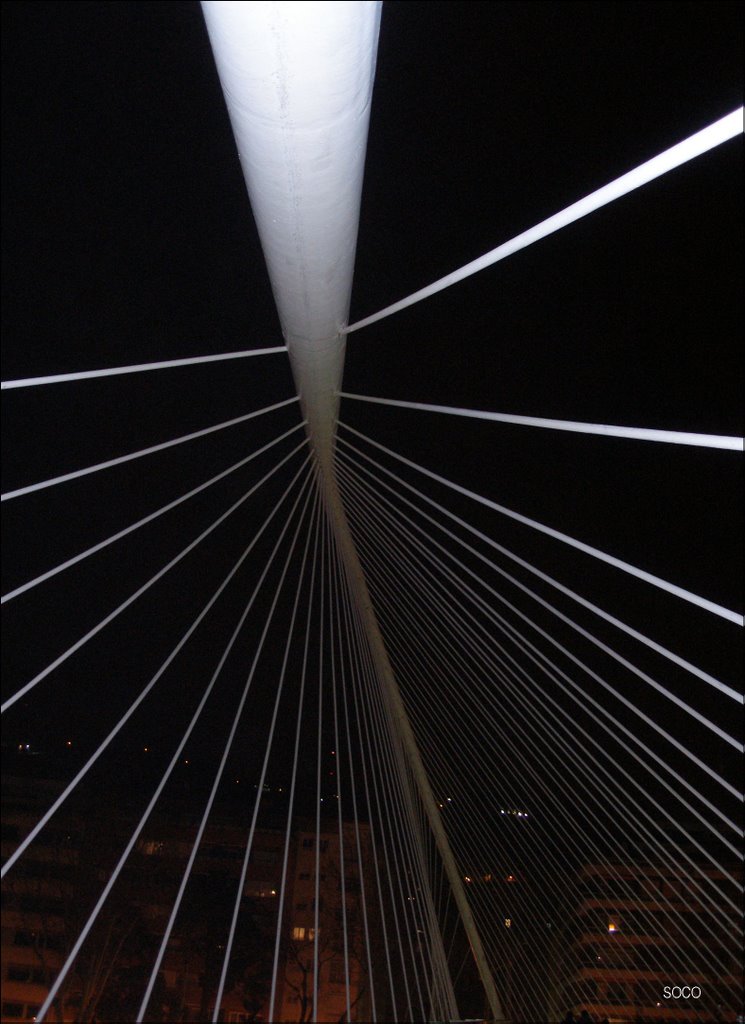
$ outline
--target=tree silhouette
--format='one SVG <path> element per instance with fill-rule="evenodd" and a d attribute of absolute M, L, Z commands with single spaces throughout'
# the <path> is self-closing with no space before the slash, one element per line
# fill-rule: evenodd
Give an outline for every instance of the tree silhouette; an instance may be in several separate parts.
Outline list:
<path fill-rule="evenodd" d="M 210 1020 L 224 963 L 230 925 L 236 899 L 236 879 L 225 874 L 212 872 L 204 875 L 195 875 L 191 881 L 179 920 L 178 940 L 185 962 L 199 965 L 201 996 L 198 1020 Z M 271 947 L 269 923 L 260 903 L 243 896 L 223 991 L 238 993 L 251 1020 L 257 1016 L 267 999 L 271 977 Z"/>

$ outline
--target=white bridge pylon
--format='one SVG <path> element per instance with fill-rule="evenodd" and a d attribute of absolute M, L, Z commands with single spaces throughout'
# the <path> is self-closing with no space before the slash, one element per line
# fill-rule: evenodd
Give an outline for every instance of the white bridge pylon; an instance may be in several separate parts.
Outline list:
<path fill-rule="evenodd" d="M 391 667 L 338 490 L 334 465 L 334 452 L 361 197 L 381 9 L 381 2 L 224 2 L 205 0 L 202 6 L 262 246 L 317 469 L 319 485 L 354 598 L 363 621 L 394 733 L 403 747 L 431 827 L 495 1020 L 504 1020 L 501 1005 L 465 892 Z M 450 1017 L 457 1017 L 454 991 L 449 986 Z"/>

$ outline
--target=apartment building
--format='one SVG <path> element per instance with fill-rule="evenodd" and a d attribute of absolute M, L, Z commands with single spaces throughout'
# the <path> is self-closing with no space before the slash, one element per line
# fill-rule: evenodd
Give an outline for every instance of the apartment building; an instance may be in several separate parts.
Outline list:
<path fill-rule="evenodd" d="M 707 928 L 718 912 L 695 899 L 684 875 L 652 864 L 617 864 L 587 864 L 581 869 L 578 880 L 581 902 L 570 911 L 562 942 L 567 947 L 559 968 L 557 1008 L 578 1015 L 584 1008 L 594 1020 L 616 1024 L 698 1022 L 734 1022 L 741 1007 L 736 1005 L 737 993 L 742 993 L 742 971 L 736 956 L 737 943 L 717 946 L 715 935 L 722 934 L 721 927 Z M 721 883 L 723 876 L 709 869 L 708 876 Z"/>
<path fill-rule="evenodd" d="M 369 861 L 371 848 L 368 826 L 344 824 L 340 838 L 337 823 L 324 823 L 317 839 L 315 829 L 298 822 L 291 836 L 285 875 L 285 828 L 256 828 L 242 889 L 240 910 L 220 1018 L 226 1021 L 267 1020 L 277 933 L 276 927 L 284 878 L 284 907 L 280 940 L 274 1020 L 300 1021 L 312 1017 L 314 993 L 318 993 L 318 1020 L 338 1020 L 347 1008 L 347 986 L 351 1021 L 370 1018 L 366 934 L 374 936 L 377 922 L 362 903 L 364 880 L 360 877 L 358 851 Z M 2 1024 L 34 1019 L 135 825 L 129 813 L 114 809 L 104 826 L 81 815 L 66 816 L 63 826 L 50 822 L 2 882 Z M 47 1019 L 62 1022 L 90 1019 L 116 1021 L 135 1019 L 193 844 L 197 823 L 178 816 L 145 826 L 114 890 Z M 237 887 L 244 865 L 247 834 L 223 815 L 207 827 L 182 905 L 160 966 L 145 1020 L 194 1021 L 211 1019 Z M 2 849 L 4 861 L 14 851 L 58 793 L 59 783 L 37 779 L 4 779 Z"/>

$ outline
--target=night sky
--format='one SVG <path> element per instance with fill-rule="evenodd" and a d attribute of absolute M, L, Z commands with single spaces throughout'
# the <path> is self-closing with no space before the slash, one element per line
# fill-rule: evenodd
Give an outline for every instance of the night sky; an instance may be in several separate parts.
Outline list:
<path fill-rule="evenodd" d="M 3 379 L 231 351 L 282 343 L 272 297 L 199 7 L 192 3 L 36 3 L 3 4 L 4 186 Z M 466 263 L 741 105 L 741 17 L 735 3 L 429 3 L 384 4 L 351 317 L 362 317 Z M 440 295 L 350 337 L 344 385 L 351 392 L 528 415 L 741 435 L 741 140 L 735 140 Z M 344 402 L 342 419 L 409 457 L 489 497 L 734 609 L 741 609 L 739 458 L 730 453 L 550 433 Z M 294 385 L 283 355 L 253 360 L 13 392 L 3 402 L 4 491 L 155 443 L 290 397 Z M 287 485 L 275 481 L 228 534 L 42 684 L 7 715 L 7 739 L 61 751 L 64 733 L 86 750 L 121 713 L 127 693 L 152 673 Z M 299 421 L 293 406 L 241 428 L 5 505 L 4 592 L 177 496 Z M 258 477 L 229 481 L 164 522 L 15 601 L 5 611 L 3 696 L 9 695 L 154 572 Z M 555 544 L 453 499 L 451 507 L 660 641 L 736 686 L 739 662 L 738 629 L 592 564 Z M 179 732 L 179 709 L 202 685 L 241 605 L 239 594 L 190 648 L 151 711 L 142 714 L 115 756 L 127 765 L 133 751 Z M 207 764 L 222 722 L 218 707 L 194 745 Z M 253 638 L 247 637 L 229 673 L 238 686 Z M 260 731 L 248 729 L 241 746 L 246 765 Z M 725 725 L 730 708 L 712 707 L 710 715 Z M 256 464 L 265 473 L 277 458 L 271 453 Z"/>

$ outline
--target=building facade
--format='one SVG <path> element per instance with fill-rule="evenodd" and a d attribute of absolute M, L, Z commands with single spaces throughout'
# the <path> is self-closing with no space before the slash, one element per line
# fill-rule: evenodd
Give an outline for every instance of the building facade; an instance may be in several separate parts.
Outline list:
<path fill-rule="evenodd" d="M 274 1020 L 301 1021 L 312 1020 L 317 999 L 317 1020 L 369 1019 L 368 935 L 374 943 L 378 922 L 362 903 L 364 883 L 360 876 L 358 848 L 364 860 L 371 858 L 368 826 L 347 824 L 322 823 L 320 834 L 299 822 L 291 836 L 285 874 L 285 828 L 256 828 L 242 889 L 240 911 L 222 1005 L 222 1021 L 268 1021 L 280 899 L 284 880 L 284 909 L 280 937 Z M 34 1020 L 136 823 L 126 812 L 114 812 L 106 823 L 86 821 L 82 814 L 67 816 L 64 826 L 47 825 L 2 882 L 2 1024 Z M 47 1017 L 50 1022 L 135 1020 L 194 840 L 197 822 L 163 819 L 144 829 L 127 864 Z M 211 1020 L 237 888 L 244 866 L 247 834 L 227 819 L 217 820 L 207 828 L 153 991 L 145 1020 L 172 1021 Z M 60 790 L 58 783 L 11 778 L 3 781 L 2 856 L 7 860 Z"/>
<path fill-rule="evenodd" d="M 562 941 L 556 989 L 558 1015 L 570 1009 L 577 1017 L 584 1008 L 594 1020 L 616 1024 L 698 1022 L 735 1022 L 740 1008 L 735 1002 L 742 989 L 741 963 L 735 961 L 731 947 L 715 949 L 706 928 L 707 918 L 717 916 L 692 899 L 683 876 L 663 866 L 623 864 L 584 865 L 578 878 L 581 902 L 571 910 Z"/>

